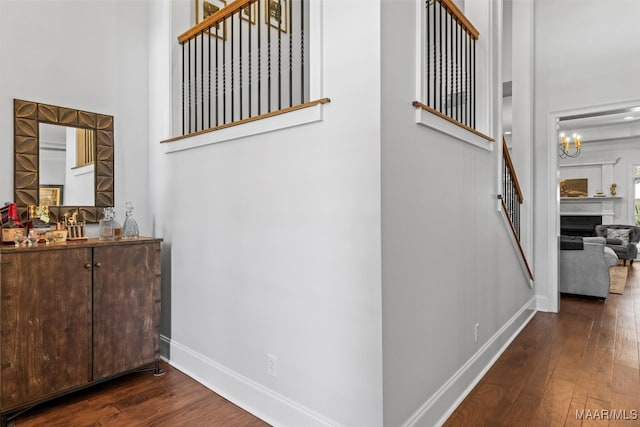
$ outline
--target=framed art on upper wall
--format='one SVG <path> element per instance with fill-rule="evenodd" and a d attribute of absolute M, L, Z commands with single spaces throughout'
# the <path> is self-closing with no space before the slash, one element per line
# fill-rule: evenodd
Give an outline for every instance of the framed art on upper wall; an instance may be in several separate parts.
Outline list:
<path fill-rule="evenodd" d="M 287 33 L 288 29 L 288 0 L 265 0 L 265 21 L 268 26 L 279 30 L 284 33 Z"/>
<path fill-rule="evenodd" d="M 226 6 L 227 4 L 225 0 L 195 0 L 195 14 L 196 24 L 198 24 L 210 16 L 214 14 Z M 222 40 L 226 40 L 226 19 L 223 23 L 218 23 L 210 28 L 207 32 L 212 36 Z"/>
<path fill-rule="evenodd" d="M 241 19 L 242 19 L 252 24 L 252 25 L 256 24 L 257 20 L 257 2 L 253 2 L 240 10 L 240 15 Z"/>

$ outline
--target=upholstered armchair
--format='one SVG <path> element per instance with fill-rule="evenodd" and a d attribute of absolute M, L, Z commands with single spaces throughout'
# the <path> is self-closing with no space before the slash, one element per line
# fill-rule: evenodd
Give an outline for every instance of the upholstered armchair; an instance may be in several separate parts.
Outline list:
<path fill-rule="evenodd" d="M 599 237 L 584 237 L 578 246 L 568 250 L 563 249 L 562 241 L 559 259 L 559 292 L 603 298 L 607 298 L 610 288 L 610 281 L 609 268 L 618 264 L 618 258 L 612 249 L 605 246 L 605 238 Z"/>
<path fill-rule="evenodd" d="M 626 260 L 630 260 L 631 265 L 637 256 L 638 250 L 638 244 L 640 241 L 640 227 L 629 225 L 597 225 L 595 228 L 595 235 L 606 239 L 606 245 L 614 250 L 614 251 L 620 260 L 621 258 L 626 266 Z"/>

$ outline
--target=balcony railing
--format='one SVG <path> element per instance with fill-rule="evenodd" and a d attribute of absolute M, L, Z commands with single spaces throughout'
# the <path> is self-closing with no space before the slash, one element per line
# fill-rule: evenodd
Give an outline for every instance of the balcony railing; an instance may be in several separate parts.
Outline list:
<path fill-rule="evenodd" d="M 530 278 L 533 279 L 533 274 L 521 245 L 521 206 L 524 201 L 523 195 L 516 173 L 505 139 L 503 137 L 502 175 L 502 194 L 498 194 L 498 199 L 501 201 L 502 209 L 510 226 L 514 238 L 517 245 L 524 265 Z"/>
<path fill-rule="evenodd" d="M 502 183 L 503 181 L 502 200 L 506 209 L 506 212 L 513 226 L 517 239 L 520 240 L 520 206 L 524 200 L 511 158 L 505 141 L 503 138 Z"/>
<path fill-rule="evenodd" d="M 178 40 L 182 47 L 182 134 L 187 135 L 207 129 L 218 128 L 302 106 L 309 102 L 309 77 L 307 38 L 309 0 L 238 0 L 219 10 L 180 36 Z"/>
<path fill-rule="evenodd" d="M 423 33 L 425 50 L 423 67 L 424 105 L 437 114 L 445 116 L 469 129 L 475 129 L 476 125 L 476 42 L 479 36 L 478 31 L 451 0 L 426 0 L 424 12 L 424 29 Z"/>

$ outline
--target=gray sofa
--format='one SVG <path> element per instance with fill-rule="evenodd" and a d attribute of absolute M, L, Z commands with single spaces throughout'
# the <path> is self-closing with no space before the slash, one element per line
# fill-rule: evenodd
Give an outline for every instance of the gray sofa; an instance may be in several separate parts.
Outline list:
<path fill-rule="evenodd" d="M 629 225 L 597 225 L 595 228 L 595 235 L 606 239 L 606 245 L 614 250 L 619 259 L 623 259 L 625 266 L 627 260 L 629 260 L 632 265 L 634 260 L 637 256 L 638 248 L 638 244 L 640 241 L 640 227 Z M 618 230 L 629 230 L 628 238 L 628 242 L 624 242 L 617 236 L 611 236 L 620 231 Z"/>
<path fill-rule="evenodd" d="M 605 298 L 609 295 L 610 282 L 609 267 L 617 265 L 618 258 L 614 251 L 605 245 L 606 239 L 602 237 L 583 237 L 583 249 L 563 250 L 561 246 L 559 261 L 559 292 Z"/>

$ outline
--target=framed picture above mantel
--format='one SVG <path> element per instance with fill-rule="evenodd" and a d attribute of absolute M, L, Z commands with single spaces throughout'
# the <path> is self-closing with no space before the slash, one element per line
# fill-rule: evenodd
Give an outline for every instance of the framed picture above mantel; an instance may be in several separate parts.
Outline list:
<path fill-rule="evenodd" d="M 588 178 L 579 178 L 577 179 L 561 179 L 559 184 L 560 188 L 560 195 L 562 198 L 581 197 L 588 197 Z"/>

